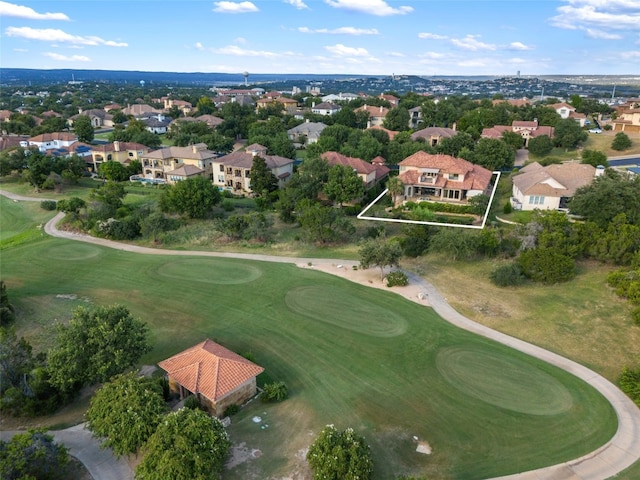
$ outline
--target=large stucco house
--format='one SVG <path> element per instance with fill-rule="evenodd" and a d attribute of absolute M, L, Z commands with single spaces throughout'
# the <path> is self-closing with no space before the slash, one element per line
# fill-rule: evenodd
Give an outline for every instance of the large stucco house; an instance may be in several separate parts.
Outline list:
<path fill-rule="evenodd" d="M 404 200 L 428 200 L 464 202 L 476 195 L 487 194 L 491 183 L 492 172 L 478 165 L 473 164 L 463 159 L 441 154 L 435 155 L 420 151 L 399 162 L 399 178 L 404 186 Z"/>
<path fill-rule="evenodd" d="M 600 176 L 605 172 L 603 167 L 596 168 L 590 165 L 576 162 L 568 162 L 560 164 L 554 164 L 544 167 L 536 161 L 522 168 L 518 174 L 513 177 L 513 181 L 511 204 L 515 209 L 524 210 L 545 210 L 566 208 L 568 201 L 575 193 L 577 189 L 590 184 L 596 176 Z"/>
<path fill-rule="evenodd" d="M 359 158 L 349 157 L 334 151 L 323 152 L 321 156 L 330 166 L 339 165 L 345 166 L 353 169 L 361 179 L 366 189 L 369 189 L 387 177 L 390 170 L 384 163 L 383 157 L 378 157 L 371 162 L 368 162 Z"/>
<path fill-rule="evenodd" d="M 540 126 L 537 121 L 516 121 L 518 120 L 512 122 L 512 126 L 496 125 L 490 128 L 484 128 L 480 137 L 486 138 L 501 139 L 504 132 L 508 131 L 520 134 L 524 140 L 524 145 L 528 147 L 529 139 L 544 135 L 553 138 L 554 134 L 554 128 L 550 126 Z"/>
<path fill-rule="evenodd" d="M 212 163 L 217 156 L 216 152 L 207 149 L 206 144 L 200 143 L 184 147 L 172 146 L 145 153 L 140 158 L 143 170 L 142 177 L 149 179 L 167 179 L 166 174 L 178 168 L 183 165 L 192 165 L 204 171 L 204 175 L 211 180 L 212 176 Z"/>
<path fill-rule="evenodd" d="M 158 363 L 158 366 L 166 372 L 169 383 L 170 390 L 179 395 L 183 399 L 194 394 L 211 415 L 221 416 L 230 405 L 241 405 L 257 393 L 256 377 L 265 370 L 256 364 L 216 343 L 208 339 L 200 343 Z"/>
<path fill-rule="evenodd" d="M 252 193 L 250 178 L 250 172 L 253 165 L 254 157 L 260 157 L 264 159 L 268 168 L 278 180 L 278 184 L 279 188 L 283 188 L 292 175 L 294 160 L 276 155 L 267 155 L 267 147 L 257 144 L 253 144 L 246 147 L 243 151 L 239 150 L 218 158 L 214 159 L 212 166 L 213 170 L 213 183 L 221 189 L 229 190 L 237 194 Z"/>
<path fill-rule="evenodd" d="M 133 142 L 122 142 L 116 141 L 111 143 L 99 145 L 94 145 L 91 152 L 91 159 L 87 159 L 89 170 L 97 173 L 101 164 L 108 161 L 116 161 L 122 164 L 128 164 L 133 160 L 141 160 L 141 156 L 149 152 L 149 148 L 145 145 Z"/>

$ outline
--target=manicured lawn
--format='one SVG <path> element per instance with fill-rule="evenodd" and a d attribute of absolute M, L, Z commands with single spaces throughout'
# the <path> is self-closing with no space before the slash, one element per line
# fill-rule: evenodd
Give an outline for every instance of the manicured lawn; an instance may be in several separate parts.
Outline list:
<path fill-rule="evenodd" d="M 430 309 L 408 301 L 392 293 L 364 287 L 336 277 L 290 265 L 185 256 L 145 256 L 49 237 L 2 251 L 2 275 L 18 314 L 18 334 L 27 335 L 37 349 L 47 348 L 51 336 L 38 334 L 80 301 L 106 305 L 122 303 L 151 326 L 153 351 L 141 360 L 150 365 L 208 337 L 240 353 L 251 352 L 272 378 L 287 382 L 292 398 L 280 404 L 267 406 L 256 401 L 232 419 L 231 439 L 263 454 L 224 473 L 228 479 L 281 477 L 304 468 L 304 450 L 326 423 L 353 427 L 367 438 L 374 452 L 376 479 L 388 479 L 404 473 L 418 473 L 432 479 L 475 479 L 527 470 L 577 457 L 602 445 L 617 429 L 614 411 L 598 393 L 569 374 L 497 344 L 450 326 Z M 428 456 L 415 452 L 414 435 L 430 444 L 434 452 Z M 255 414 L 264 417 L 260 426 L 251 420 Z"/>

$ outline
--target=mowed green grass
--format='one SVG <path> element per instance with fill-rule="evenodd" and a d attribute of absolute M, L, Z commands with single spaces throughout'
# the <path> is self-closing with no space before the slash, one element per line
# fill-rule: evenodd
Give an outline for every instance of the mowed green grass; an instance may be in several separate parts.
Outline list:
<path fill-rule="evenodd" d="M 287 382 L 292 398 L 270 407 L 255 401 L 234 418 L 230 432 L 232 440 L 262 453 L 224 473 L 229 480 L 289 475 L 304 465 L 304 450 L 323 426 L 331 422 L 340 428 L 351 426 L 364 435 L 373 449 L 376 479 L 388 479 L 404 473 L 422 474 L 431 479 L 477 479 L 523 471 L 572 459 L 595 449 L 610 439 L 617 426 L 614 411 L 596 391 L 569 374 L 500 345 L 448 325 L 431 310 L 392 293 L 364 287 L 330 275 L 289 265 L 202 257 L 140 255 L 49 237 L 2 251 L 2 275 L 18 314 L 17 329 L 32 340 L 36 349 L 47 348 L 51 337 L 36 332 L 49 326 L 44 320 L 51 313 L 50 322 L 82 300 L 104 305 L 122 303 L 150 326 L 153 349 L 141 362 L 151 365 L 208 337 L 239 353 L 251 352 L 272 378 Z M 433 447 L 431 456 L 416 453 L 413 435 Z M 262 429 L 250 419 L 259 414 L 270 427 Z M 66 300 L 65 295 L 76 295 L 78 300 Z"/>

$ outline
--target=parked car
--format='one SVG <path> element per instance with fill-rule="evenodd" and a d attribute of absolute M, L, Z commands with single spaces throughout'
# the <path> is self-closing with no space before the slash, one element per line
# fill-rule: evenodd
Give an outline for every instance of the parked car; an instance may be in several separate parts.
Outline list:
<path fill-rule="evenodd" d="M 594 129 L 589 129 L 589 133 L 599 134 L 603 131 L 599 128 L 592 128 Z"/>

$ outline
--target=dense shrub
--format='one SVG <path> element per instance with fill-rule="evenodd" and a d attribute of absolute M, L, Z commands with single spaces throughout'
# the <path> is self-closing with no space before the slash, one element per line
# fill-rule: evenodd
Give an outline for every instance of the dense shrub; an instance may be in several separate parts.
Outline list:
<path fill-rule="evenodd" d="M 500 287 L 515 286 L 520 285 L 526 281 L 526 278 L 519 264 L 514 262 L 502 265 L 495 268 L 490 274 L 490 278 L 491 282 Z"/>
<path fill-rule="evenodd" d="M 503 212 L 504 214 L 508 214 L 512 213 L 513 208 L 512 207 L 511 202 L 508 200 L 505 204 L 503 208 Z"/>
<path fill-rule="evenodd" d="M 40 207 L 45 210 L 50 211 L 56 210 L 57 202 L 54 200 L 44 200 L 40 202 Z"/>
<path fill-rule="evenodd" d="M 568 281 L 575 277 L 575 261 L 570 257 L 552 248 L 536 248 L 522 252 L 518 259 L 518 263 L 524 275 L 534 281 L 549 284 Z"/>
<path fill-rule="evenodd" d="M 636 404 L 640 405 L 640 369 L 635 369 L 635 370 L 625 367 L 620 377 L 618 382 L 622 391 L 630 397 Z"/>
<path fill-rule="evenodd" d="M 610 286 L 615 289 L 617 295 L 625 298 L 635 305 L 640 305 L 640 269 L 638 270 L 620 270 L 612 272 L 607 276 L 607 281 Z"/>
<path fill-rule="evenodd" d="M 204 411 L 206 410 L 195 395 L 190 395 L 184 399 L 184 406 L 185 408 L 194 409 L 198 409 Z"/>
<path fill-rule="evenodd" d="M 225 409 L 223 413 L 223 417 L 228 417 L 234 415 L 239 412 L 240 408 L 237 404 L 231 404 Z"/>
<path fill-rule="evenodd" d="M 632 310 L 631 315 L 632 320 L 636 325 L 640 326 L 640 307 L 637 307 Z"/>
<path fill-rule="evenodd" d="M 407 275 L 401 271 L 397 270 L 389 273 L 386 277 L 387 283 L 387 287 L 401 286 L 405 286 L 409 283 Z"/>
<path fill-rule="evenodd" d="M 288 397 L 288 388 L 284 382 L 280 381 L 281 382 L 275 382 L 264 385 L 263 391 L 260 395 L 260 399 L 265 403 L 270 402 L 276 402 L 284 400 Z"/>

